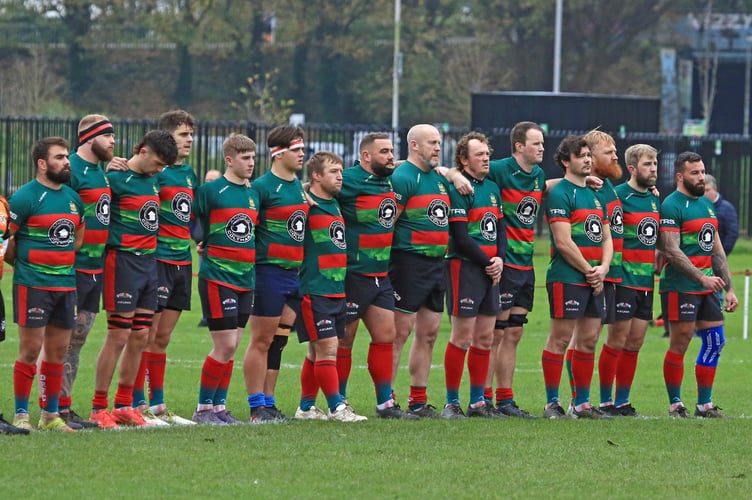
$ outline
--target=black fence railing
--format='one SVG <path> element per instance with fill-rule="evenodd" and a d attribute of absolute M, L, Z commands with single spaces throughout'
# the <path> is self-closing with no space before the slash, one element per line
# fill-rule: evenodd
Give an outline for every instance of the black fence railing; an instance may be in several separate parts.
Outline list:
<path fill-rule="evenodd" d="M 659 176 L 658 187 L 663 197 L 674 189 L 673 162 L 677 154 L 690 149 L 702 155 L 708 172 L 717 177 L 720 191 L 738 210 L 741 234 L 749 235 L 752 228 L 752 208 L 750 201 L 752 178 L 752 143 L 749 138 L 736 135 L 725 135 L 698 137 L 672 136 L 659 134 L 629 133 L 621 135 L 613 133 L 621 158 L 625 149 L 635 143 L 649 143 L 659 150 Z M 0 179 L 3 194 L 7 196 L 34 176 L 29 153 L 34 142 L 41 137 L 56 135 L 68 138 L 73 151 L 76 146 L 78 120 L 65 119 L 0 117 Z M 269 154 L 265 142 L 272 125 L 247 122 L 201 121 L 196 125 L 193 152 L 188 162 L 194 167 L 200 180 L 208 169 L 223 170 L 222 142 L 232 133 L 242 133 L 254 139 L 258 145 L 256 175 L 264 173 L 269 166 Z M 357 160 L 359 142 L 366 133 L 374 131 L 390 131 L 390 126 L 305 124 L 307 154 L 322 150 L 332 151 L 342 156 L 346 166 Z M 133 147 L 144 134 L 156 126 L 156 120 L 113 119 L 117 139 L 116 155 L 129 157 Z M 549 178 L 562 176 L 561 170 L 553 161 L 553 152 L 562 138 L 575 131 L 553 130 L 546 134 L 546 152 L 542 166 Z M 456 141 L 468 130 L 464 128 L 443 128 L 442 165 L 452 165 Z M 510 155 L 509 127 L 483 131 L 490 136 L 494 150 L 493 158 L 500 158 Z M 394 134 L 395 156 L 402 159 L 407 156 L 406 128 L 401 128 Z"/>

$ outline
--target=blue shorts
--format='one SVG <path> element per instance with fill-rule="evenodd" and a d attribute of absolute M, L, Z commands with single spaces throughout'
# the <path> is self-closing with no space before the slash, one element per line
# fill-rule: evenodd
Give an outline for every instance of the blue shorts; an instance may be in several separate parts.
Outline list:
<path fill-rule="evenodd" d="M 300 290 L 300 285 L 297 271 L 284 269 L 274 265 L 256 265 L 256 284 L 253 315 L 261 317 L 277 317 L 281 316 L 284 306 L 287 305 L 297 312 L 300 310 L 300 304 L 302 297 Z"/>
<path fill-rule="evenodd" d="M 179 311 L 190 310 L 191 304 L 192 278 L 192 267 L 190 264 L 186 265 L 179 265 L 157 260 L 158 284 L 157 292 L 158 302 L 158 306 L 160 310 L 165 308 Z"/>
<path fill-rule="evenodd" d="M 155 311 L 157 307 L 157 275 L 156 260 L 153 254 L 145 255 L 138 255 L 128 252 L 113 250 L 108 250 L 105 259 L 104 284 L 104 310 L 118 312 L 131 312 L 138 308 L 148 310 Z"/>
<path fill-rule="evenodd" d="M 447 308 L 451 316 L 474 317 L 479 315 L 496 316 L 499 312 L 499 290 L 498 285 L 492 285 L 492 279 L 485 273 L 485 268 L 475 263 L 458 259 L 449 259 L 446 281 L 448 284 L 446 296 Z"/>
<path fill-rule="evenodd" d="M 57 291 L 35 288 L 14 284 L 13 289 L 14 320 L 20 327 L 37 328 L 53 324 L 64 329 L 72 329 L 75 324 L 76 291 Z"/>
<path fill-rule="evenodd" d="M 345 283 L 347 302 L 347 323 L 351 323 L 363 317 L 369 308 L 373 306 L 393 311 L 395 306 L 394 293 L 389 276 L 369 276 L 353 273 L 347 273 Z"/>
<path fill-rule="evenodd" d="M 316 341 L 322 339 L 335 337 L 343 338 L 345 331 L 346 307 L 346 298 L 341 298 L 311 295 L 305 295 L 302 300 L 301 311 L 296 320 L 296 330 L 299 342 Z"/>
<path fill-rule="evenodd" d="M 100 310 L 100 304 L 102 299 L 103 281 L 103 273 L 94 274 L 77 271 L 76 274 L 77 298 L 77 311 L 85 311 L 97 314 Z"/>

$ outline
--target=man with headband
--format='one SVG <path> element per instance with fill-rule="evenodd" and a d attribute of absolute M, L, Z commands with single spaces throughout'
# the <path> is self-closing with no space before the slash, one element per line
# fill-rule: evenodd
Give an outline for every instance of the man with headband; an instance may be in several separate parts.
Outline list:
<path fill-rule="evenodd" d="M 309 206 L 301 183 L 296 174 L 302 169 L 305 154 L 303 130 L 299 127 L 288 125 L 274 128 L 268 135 L 267 142 L 272 158 L 271 168 L 262 176 L 253 182 L 253 187 L 258 193 L 259 222 L 256 228 L 256 284 L 253 314 L 250 319 L 252 335 L 244 357 L 243 367 L 250 411 L 250 423 L 264 423 L 284 420 L 285 416 L 275 406 L 274 391 L 281 362 L 281 354 L 300 306 L 301 296 L 298 272 L 302 262 L 305 230 Z"/>
<path fill-rule="evenodd" d="M 352 348 L 359 323 L 362 319 L 371 337 L 367 359 L 368 369 L 375 387 L 377 403 L 377 416 L 381 418 L 417 418 L 401 410 L 395 403 L 392 394 L 393 353 L 395 333 L 394 316 L 394 293 L 388 273 L 389 262 L 397 211 L 397 207 L 390 177 L 394 170 L 394 150 L 390 135 L 386 133 L 371 133 L 364 136 L 360 143 L 360 160 L 344 171 L 342 189 L 337 196 L 345 222 L 348 260 L 345 284 L 347 300 L 347 313 L 345 337 L 340 339 L 337 355 L 337 364 L 341 396 L 346 398 L 346 389 L 352 363 Z"/>

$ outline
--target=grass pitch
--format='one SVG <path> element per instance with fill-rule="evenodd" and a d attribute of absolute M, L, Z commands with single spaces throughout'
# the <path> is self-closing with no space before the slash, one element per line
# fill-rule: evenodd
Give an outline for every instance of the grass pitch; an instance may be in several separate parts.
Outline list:
<path fill-rule="evenodd" d="M 724 420 L 674 420 L 666 417 L 668 404 L 662 376 L 662 361 L 667 345 L 660 328 L 651 328 L 640 358 L 633 391 L 633 405 L 647 418 L 604 421 L 544 420 L 463 421 L 425 420 L 416 422 L 371 420 L 357 425 L 328 422 L 290 422 L 276 425 L 83 432 L 72 434 L 34 432 L 28 436 L 0 436 L 0 449 L 5 458 L 0 485 L 0 497 L 61 498 L 142 496 L 188 498 L 211 495 L 221 498 L 259 497 L 264 498 L 406 498 L 415 496 L 477 498 L 558 496 L 563 498 L 605 496 L 621 498 L 744 497 L 752 485 L 752 464 L 749 459 L 752 406 L 749 387 L 752 340 L 742 340 L 744 275 L 736 274 L 733 281 L 742 304 L 736 313 L 727 315 L 726 343 L 716 379 L 714 401 L 735 418 Z M 195 408 L 201 364 L 212 346 L 206 329 L 196 327 L 200 316 L 197 296 L 192 311 L 183 314 L 169 349 L 165 393 L 169 406 L 188 418 Z M 540 359 L 548 328 L 546 289 L 537 289 L 535 307 L 521 343 L 514 392 L 520 406 L 539 415 L 545 401 Z M 374 410 L 373 389 L 366 368 L 367 333 L 361 329 L 355 348 L 348 400 L 358 411 L 371 417 Z M 74 392 L 74 408 L 87 415 L 92 395 L 95 359 L 104 337 L 105 323 L 101 314 L 82 353 L 82 363 Z M 306 350 L 292 338 L 284 354 L 277 394 L 278 407 L 292 415 L 299 399 L 299 369 Z M 7 340 L 0 345 L 0 408 L 8 417 L 12 412 L 12 368 L 18 346 L 16 326 L 9 323 Z M 437 406 L 443 405 L 443 355 L 449 331 L 447 318 L 436 346 L 428 399 Z M 236 357 L 236 367 L 227 405 L 238 416 L 248 416 L 240 363 L 248 339 L 247 332 Z M 700 343 L 695 339 L 686 357 L 683 393 L 687 406 L 693 405 L 696 391 L 692 366 Z M 752 241 L 740 241 L 730 259 L 732 272 L 743 273 L 752 258 Z M 539 285 L 545 280 L 547 241 L 541 238 L 535 259 Z M 409 386 L 405 353 L 395 389 L 403 407 Z M 11 274 L 6 273 L 3 285 L 8 317 L 12 319 Z M 466 405 L 468 392 L 466 375 L 460 397 Z M 562 378 L 561 395 L 568 394 L 566 377 Z M 597 373 L 591 394 L 597 403 Z M 31 407 L 33 422 L 38 416 L 38 409 Z"/>

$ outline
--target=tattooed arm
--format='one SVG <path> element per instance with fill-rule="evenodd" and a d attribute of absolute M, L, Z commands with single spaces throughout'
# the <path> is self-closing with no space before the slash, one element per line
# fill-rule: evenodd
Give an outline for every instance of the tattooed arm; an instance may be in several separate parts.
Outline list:
<path fill-rule="evenodd" d="M 733 288 L 730 277 L 727 258 L 720 239 L 719 233 L 715 232 L 715 238 L 714 247 L 712 255 L 712 268 L 715 275 L 720 277 L 725 283 L 724 289 L 728 291 Z"/>
<path fill-rule="evenodd" d="M 659 248 L 663 253 L 666 260 L 670 265 L 688 277 L 698 282 L 706 288 L 714 292 L 718 291 L 727 284 L 720 276 L 707 276 L 694 265 L 680 248 L 680 233 L 677 231 L 661 231 L 659 237 Z M 723 257 L 725 263 L 725 253 Z M 715 269 L 715 260 L 713 266 Z M 716 247 L 721 244 L 717 243 Z"/>

